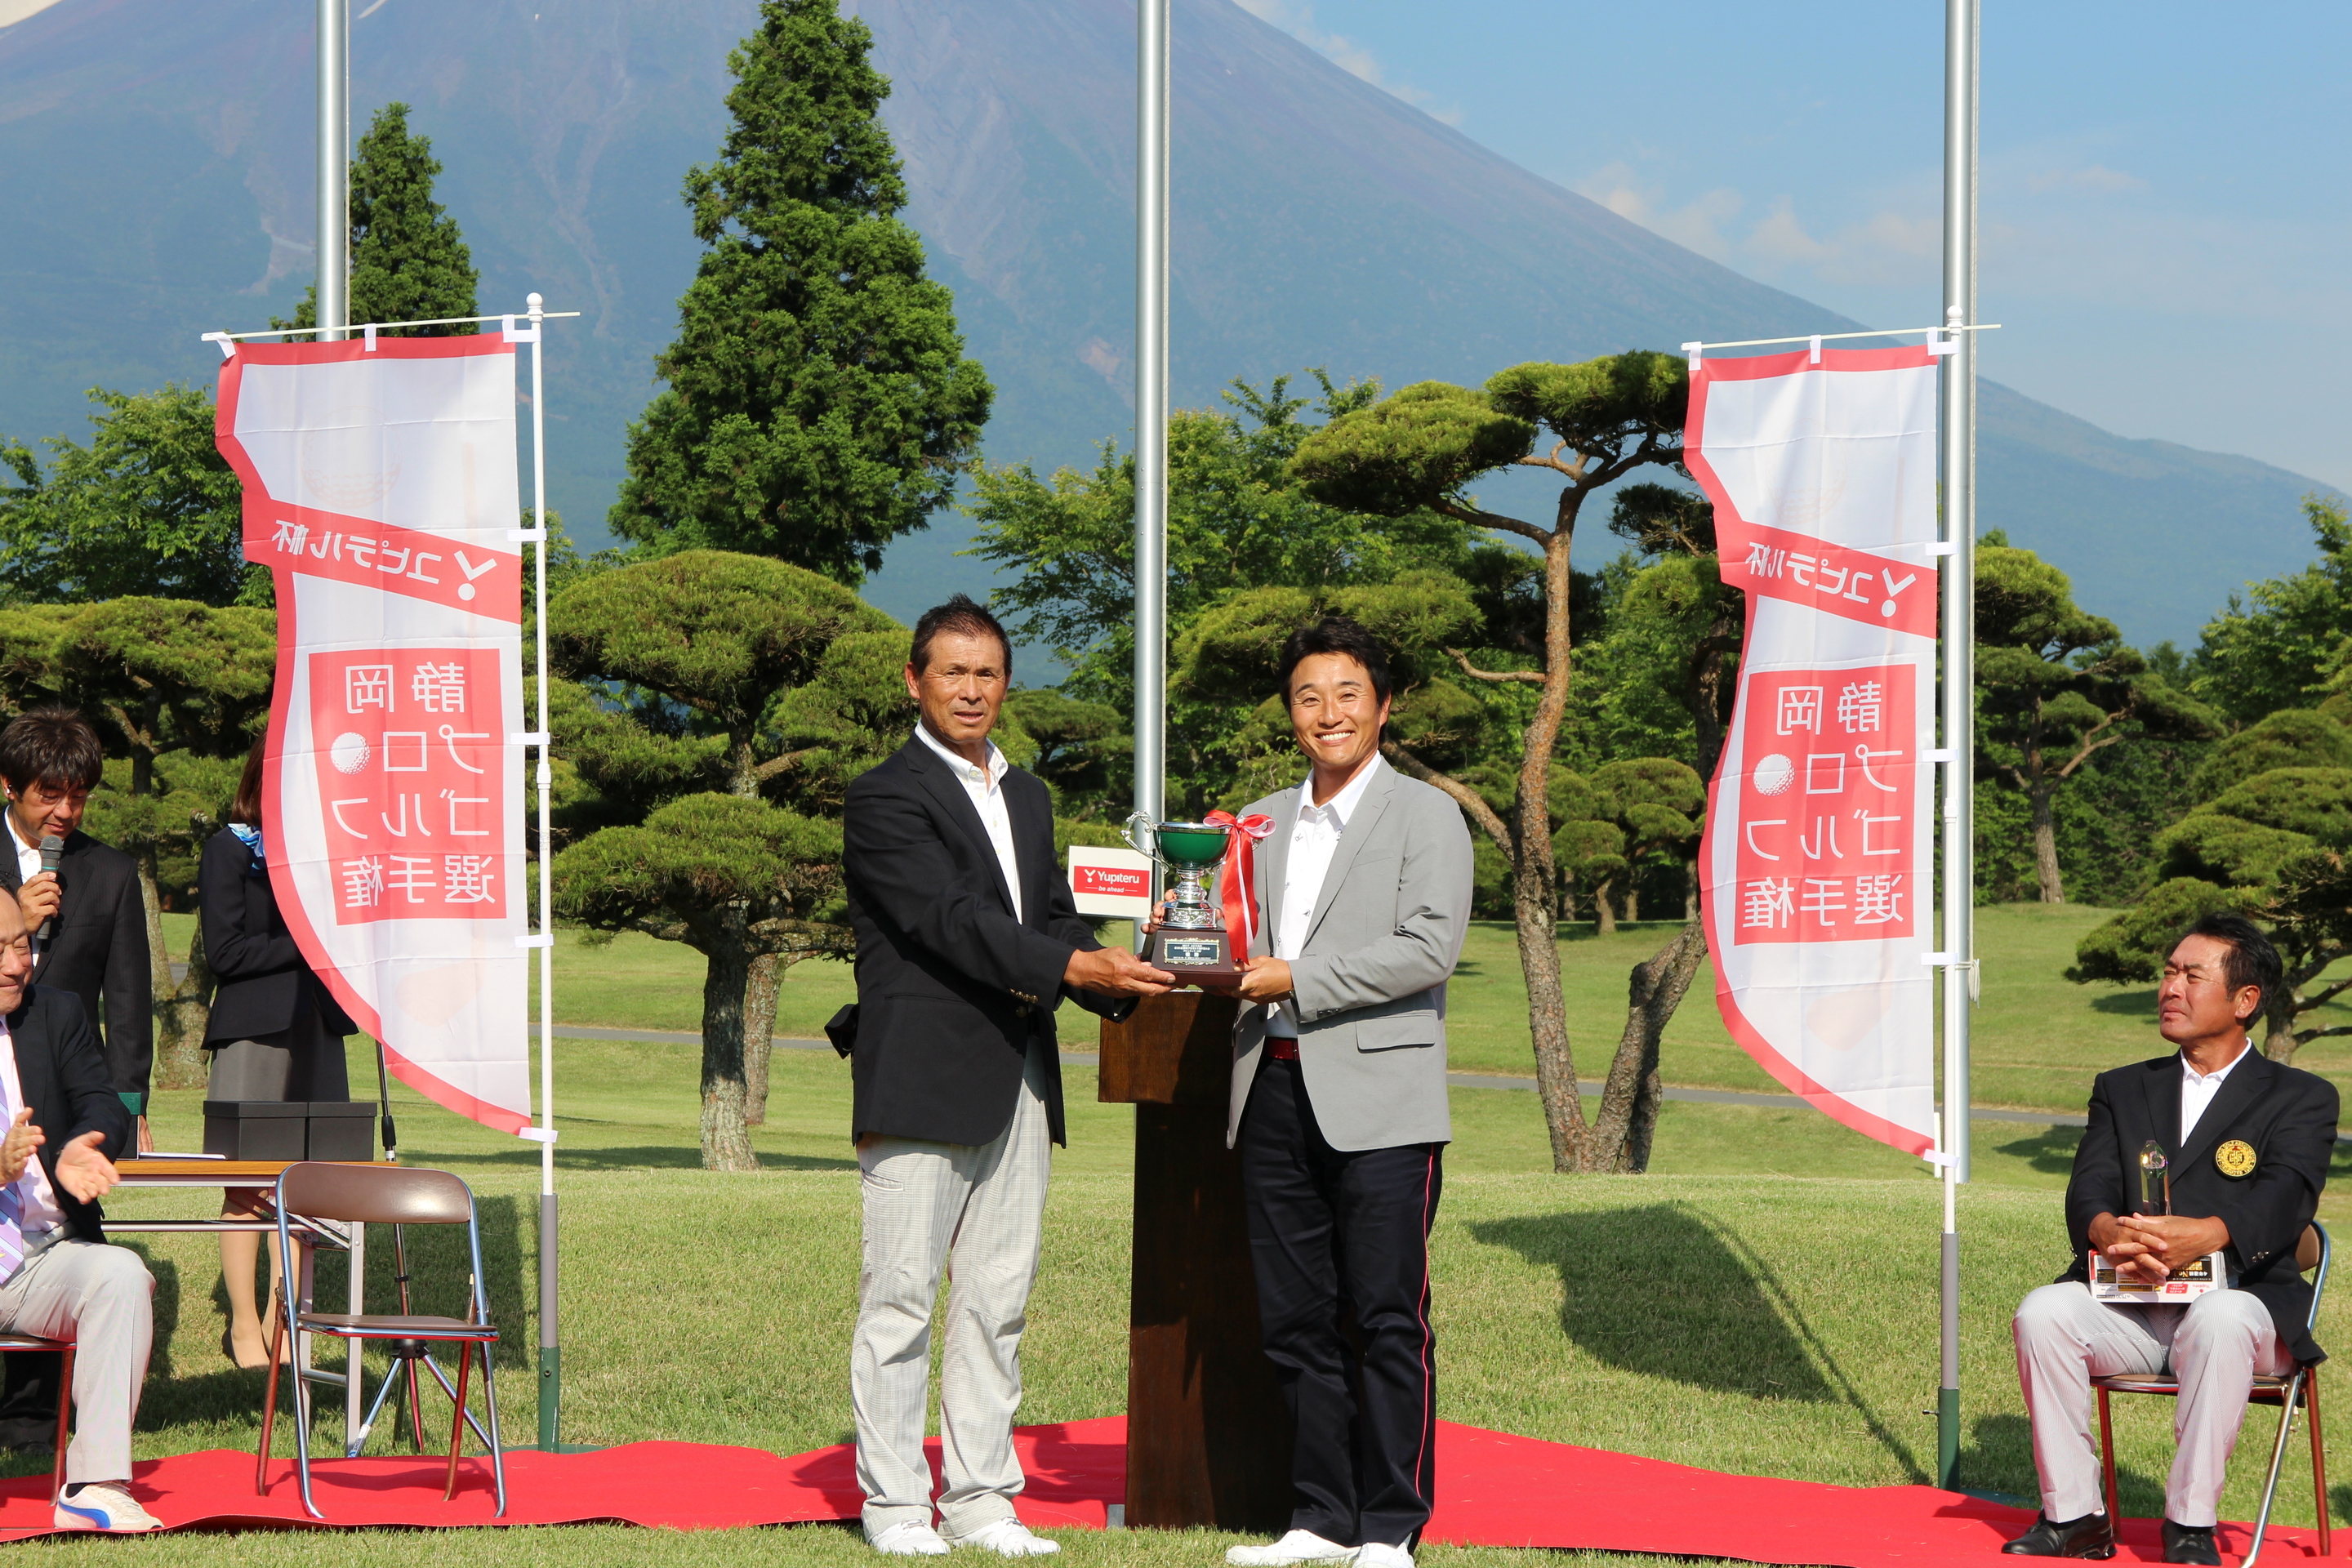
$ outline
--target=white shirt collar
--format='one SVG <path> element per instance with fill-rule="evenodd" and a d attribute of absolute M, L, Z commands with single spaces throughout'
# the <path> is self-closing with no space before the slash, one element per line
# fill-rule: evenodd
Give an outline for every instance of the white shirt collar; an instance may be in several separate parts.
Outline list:
<path fill-rule="evenodd" d="M 946 746 L 927 727 L 919 722 L 916 734 L 932 752 L 947 763 L 959 779 L 970 784 L 983 784 L 992 791 L 1009 769 L 1009 763 L 992 741 L 986 741 L 988 765 L 984 771 Z"/>
<path fill-rule="evenodd" d="M 1314 776 L 1311 771 L 1301 785 L 1299 813 L 1302 819 L 1320 816 L 1321 819 L 1328 821 L 1336 831 L 1344 831 L 1348 821 L 1353 817 L 1375 773 L 1387 764 L 1376 751 L 1370 758 L 1329 802 L 1319 807 L 1314 804 Z"/>
<path fill-rule="evenodd" d="M 2179 1054 L 2185 1086 L 2200 1088 L 2210 1085 L 2218 1086 L 2246 1057 L 2252 1047 L 2249 1038 L 2231 1061 L 2210 1074 L 2201 1074 L 2192 1066 L 2185 1051 Z"/>

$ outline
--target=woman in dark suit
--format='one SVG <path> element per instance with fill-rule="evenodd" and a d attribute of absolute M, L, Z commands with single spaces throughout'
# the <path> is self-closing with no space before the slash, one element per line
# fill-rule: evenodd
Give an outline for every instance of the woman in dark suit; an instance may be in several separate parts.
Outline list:
<path fill-rule="evenodd" d="M 211 1056 L 206 1099 L 229 1101 L 345 1101 L 350 1099 L 343 1038 L 356 1027 L 304 961 L 278 910 L 267 868 L 262 801 L 264 741 L 257 741 L 247 758 L 227 825 L 205 845 L 199 869 L 200 917 L 207 960 L 217 981 L 205 1047 Z M 232 1231 L 220 1237 L 224 1278 L 231 1315 L 223 1352 L 240 1367 L 266 1366 L 268 1352 L 254 1295 L 258 1233 Z M 223 1218 L 257 1218 L 268 1212 L 262 1189 L 229 1188 L 226 1191 Z M 278 1258 L 270 1251 L 273 1295 L 278 1287 Z"/>

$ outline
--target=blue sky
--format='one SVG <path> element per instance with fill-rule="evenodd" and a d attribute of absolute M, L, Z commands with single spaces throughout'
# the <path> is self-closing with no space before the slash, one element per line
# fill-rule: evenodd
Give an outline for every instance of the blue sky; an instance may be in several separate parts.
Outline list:
<path fill-rule="evenodd" d="M 1984 342 L 1983 374 L 2119 433 L 2250 455 L 2352 490 L 2345 364 L 2352 355 L 2352 105 L 2341 76 L 2352 54 L 2352 6 L 2342 0 L 2282 0 L 2258 6 L 1989 0 L 1982 30 L 1980 319 L 2005 324 Z M 1672 7 L 1547 0 L 1244 0 L 1246 8 L 1503 154 L 1727 266 L 1876 326 L 1922 325 L 1935 317 L 1940 285 L 1942 0 L 1685 0 Z"/>

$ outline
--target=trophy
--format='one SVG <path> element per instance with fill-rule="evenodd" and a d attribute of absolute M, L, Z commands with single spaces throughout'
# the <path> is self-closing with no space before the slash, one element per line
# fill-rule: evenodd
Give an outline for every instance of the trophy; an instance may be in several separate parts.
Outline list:
<path fill-rule="evenodd" d="M 2164 1149 L 2158 1142 L 2151 1140 L 2146 1142 L 2138 1156 L 2140 1177 L 2140 1197 L 2135 1212 L 2144 1215 L 2166 1215 L 2170 1214 L 2169 1198 L 2168 1160 Z"/>
<path fill-rule="evenodd" d="M 1180 984 L 1224 984 L 1237 983 L 1243 973 L 1232 952 L 1229 937 L 1211 891 L 1211 880 L 1229 851 L 1233 827 L 1218 824 L 1152 821 L 1149 814 L 1138 810 L 1122 826 L 1121 836 L 1129 845 L 1172 873 L 1170 895 L 1140 955 L 1146 963 L 1178 975 Z"/>

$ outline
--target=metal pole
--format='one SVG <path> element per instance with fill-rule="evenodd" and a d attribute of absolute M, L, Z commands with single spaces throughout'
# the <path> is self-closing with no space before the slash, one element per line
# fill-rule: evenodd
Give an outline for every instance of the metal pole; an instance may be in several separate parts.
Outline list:
<path fill-rule="evenodd" d="M 552 965 L 550 722 L 547 643 L 547 513 L 545 509 L 542 353 L 544 312 L 542 296 L 533 291 L 527 298 L 530 325 L 535 555 L 534 559 L 536 715 L 539 757 L 536 768 L 539 891 L 538 925 L 539 947 L 541 1185 L 539 1236 L 539 1436 L 542 1451 L 560 1450 L 561 1354 L 558 1329 L 558 1201 L 555 1186 L 552 1048 Z"/>
<path fill-rule="evenodd" d="M 349 323 L 349 147 L 347 0 L 318 0 L 316 12 L 317 50 L 316 68 L 318 106 L 317 145 L 316 317 L 319 341 L 341 341 Z"/>
<path fill-rule="evenodd" d="M 1138 74 L 1137 363 L 1136 405 L 1134 796 L 1136 808 L 1158 819 L 1163 815 L 1165 664 L 1168 351 L 1169 0 L 1139 0 Z"/>
<path fill-rule="evenodd" d="M 1957 1226 L 1957 1186 L 1969 1178 L 1969 1034 L 1973 984 L 1973 584 L 1974 331 L 1953 331 L 1956 343 L 1941 360 L 1943 515 L 1949 554 L 1943 580 L 1942 745 L 1948 751 L 1942 815 L 1944 1121 L 1944 1227 L 1942 1235 L 1941 1376 L 1938 1401 L 1938 1484 L 1958 1489 L 1959 1447 L 1959 1250 Z M 1978 0 L 1947 0 L 1944 258 L 1945 321 L 1950 329 L 1973 325 L 1974 303 Z"/>

